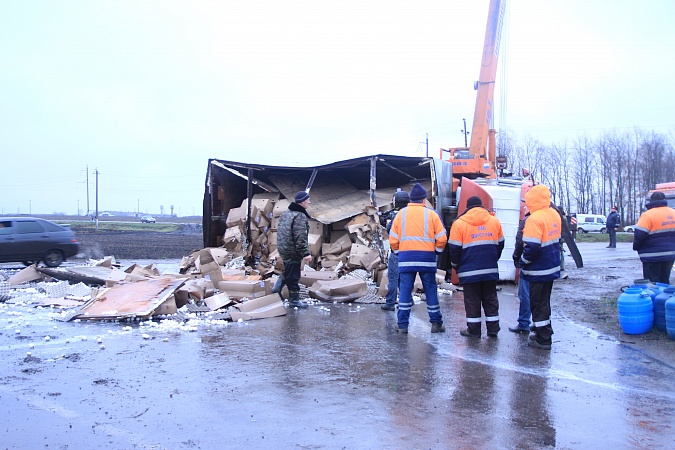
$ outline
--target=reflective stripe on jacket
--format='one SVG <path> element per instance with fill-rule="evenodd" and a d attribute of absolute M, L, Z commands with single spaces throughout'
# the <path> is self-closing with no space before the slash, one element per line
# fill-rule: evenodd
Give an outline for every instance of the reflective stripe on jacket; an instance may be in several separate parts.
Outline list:
<path fill-rule="evenodd" d="M 640 216 L 634 232 L 634 238 L 633 249 L 637 251 L 642 262 L 662 262 L 675 260 L 675 210 L 666 206 L 666 201 L 662 201 L 663 206 L 657 201 L 652 205 L 648 205 L 649 209 Z"/>
<path fill-rule="evenodd" d="M 389 236 L 389 242 L 392 250 L 398 252 L 399 260 L 399 272 L 437 272 L 436 255 L 441 253 L 447 243 L 446 231 L 438 214 L 433 210 L 420 203 L 409 203 L 406 208 L 401 209 L 394 219 Z"/>
<path fill-rule="evenodd" d="M 560 242 L 562 226 L 560 214 L 555 209 L 550 207 L 550 192 L 547 186 L 541 185 L 535 185 L 525 196 L 526 205 L 530 211 L 530 216 L 525 223 L 523 231 L 523 252 L 521 256 L 521 273 L 528 282 L 538 282 L 551 281 L 560 277 Z"/>
<path fill-rule="evenodd" d="M 498 261 L 504 247 L 504 237 L 501 222 L 483 207 L 473 207 L 461 216 L 454 222 L 450 231 L 449 245 L 451 264 L 456 270 L 461 284 L 487 281 L 497 281 L 499 277 Z"/>

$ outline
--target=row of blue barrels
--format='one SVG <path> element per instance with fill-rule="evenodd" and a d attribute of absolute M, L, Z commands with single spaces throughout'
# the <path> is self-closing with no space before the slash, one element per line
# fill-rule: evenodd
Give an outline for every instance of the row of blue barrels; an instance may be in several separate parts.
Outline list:
<path fill-rule="evenodd" d="M 624 290 L 618 299 L 619 321 L 623 331 L 627 334 L 641 334 L 649 332 L 655 326 L 659 331 L 666 332 L 671 339 L 675 339 L 675 286 L 658 283 L 649 286 L 648 280 L 635 280 L 634 284 Z"/>

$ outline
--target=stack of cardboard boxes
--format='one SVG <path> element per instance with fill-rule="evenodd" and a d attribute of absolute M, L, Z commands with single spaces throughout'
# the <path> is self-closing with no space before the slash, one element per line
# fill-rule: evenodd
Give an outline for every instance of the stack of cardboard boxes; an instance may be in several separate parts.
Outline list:
<path fill-rule="evenodd" d="M 380 253 L 375 244 L 382 238 L 383 229 L 380 227 L 376 208 L 369 208 L 363 213 L 351 218 L 330 224 L 324 224 L 310 218 L 308 240 L 310 253 L 313 258 L 312 266 L 317 269 L 350 271 L 354 269 L 361 268 L 373 273 L 384 269 Z M 256 269 L 264 276 L 282 272 L 283 266 L 277 252 L 277 230 L 281 214 L 288 208 L 290 201 L 282 198 L 277 194 L 258 194 L 253 196 L 251 207 L 251 241 L 247 247 L 245 227 L 248 208 L 248 202 L 245 198 L 240 207 L 231 209 L 226 220 L 227 228 L 223 237 L 223 247 L 236 256 L 243 255 L 258 261 Z"/>

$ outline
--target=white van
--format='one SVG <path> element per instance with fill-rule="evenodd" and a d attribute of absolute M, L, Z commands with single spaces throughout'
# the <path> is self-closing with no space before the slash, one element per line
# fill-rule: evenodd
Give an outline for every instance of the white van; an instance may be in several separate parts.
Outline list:
<path fill-rule="evenodd" d="M 592 214 L 576 214 L 577 222 L 577 231 L 581 233 L 595 232 L 606 233 L 606 220 L 605 216 Z"/>

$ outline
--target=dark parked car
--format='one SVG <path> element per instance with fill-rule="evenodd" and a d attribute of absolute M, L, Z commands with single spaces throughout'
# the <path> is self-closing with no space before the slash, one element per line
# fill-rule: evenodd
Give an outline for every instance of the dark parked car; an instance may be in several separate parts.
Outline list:
<path fill-rule="evenodd" d="M 28 217 L 0 217 L 0 262 L 22 262 L 27 265 L 41 261 L 49 267 L 57 267 L 67 258 L 75 256 L 79 251 L 79 245 L 72 230 L 67 226 L 59 225 L 43 219 Z"/>

